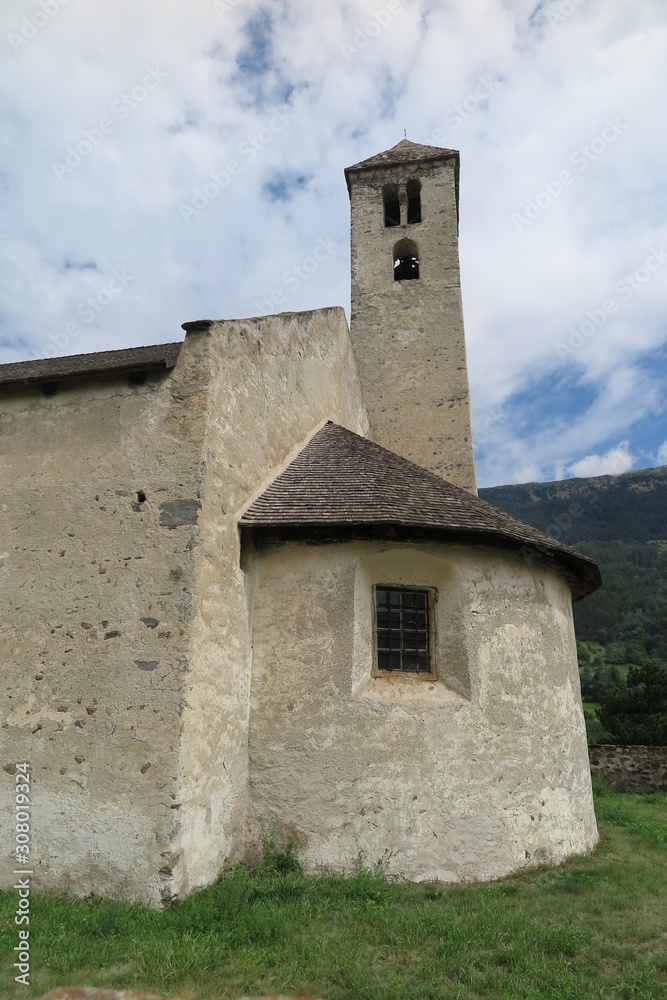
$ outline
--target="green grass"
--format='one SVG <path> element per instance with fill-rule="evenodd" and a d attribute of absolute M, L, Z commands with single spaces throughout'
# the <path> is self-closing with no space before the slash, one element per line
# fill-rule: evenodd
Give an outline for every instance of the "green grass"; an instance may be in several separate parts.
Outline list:
<path fill-rule="evenodd" d="M 555 867 L 530 870 L 492 884 L 456 885 L 415 885 L 386 880 L 381 873 L 360 869 L 351 877 L 304 877 L 291 848 L 285 855 L 265 847 L 263 859 L 253 870 L 239 865 L 207 889 L 161 912 L 117 900 L 78 900 L 46 895 L 33 897 L 31 924 L 32 976 L 30 988 L 13 984 L 15 893 L 0 893 L 0 997 L 35 997 L 56 986 L 74 984 L 137 989 L 190 998 L 222 998 L 274 992 L 306 993 L 338 1000 L 437 1000 L 441 998 L 521 998 L 527 1000 L 647 1000 L 667 997 L 667 893 L 665 889 L 665 858 L 667 854 L 667 795 L 638 796 L 612 792 L 599 785 L 594 789 L 601 842 L 594 854 Z"/>

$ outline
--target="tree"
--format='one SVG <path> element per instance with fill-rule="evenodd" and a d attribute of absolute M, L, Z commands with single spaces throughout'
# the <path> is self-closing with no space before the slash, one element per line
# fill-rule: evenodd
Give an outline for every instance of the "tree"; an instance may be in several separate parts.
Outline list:
<path fill-rule="evenodd" d="M 623 678 L 620 670 L 617 665 L 613 665 L 608 668 L 608 674 L 610 685 L 613 685 L 614 687 L 618 687 L 622 686 L 623 682 Z"/>
<path fill-rule="evenodd" d="M 592 660 L 592 656 L 590 650 L 580 642 L 577 642 L 577 653 L 578 659 L 581 663 L 590 664 Z"/>
<path fill-rule="evenodd" d="M 580 673 L 580 677 L 582 696 L 587 699 L 592 699 L 594 687 L 594 672 L 590 666 L 585 666 Z"/>
<path fill-rule="evenodd" d="M 630 666 L 627 678 L 627 686 L 609 689 L 597 714 L 603 727 L 621 744 L 667 745 L 667 665 L 656 660 L 647 660 L 640 666 Z"/>

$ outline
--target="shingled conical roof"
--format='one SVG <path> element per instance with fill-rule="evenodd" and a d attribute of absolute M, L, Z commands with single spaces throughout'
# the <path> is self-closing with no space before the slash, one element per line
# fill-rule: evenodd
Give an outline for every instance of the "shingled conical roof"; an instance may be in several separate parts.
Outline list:
<path fill-rule="evenodd" d="M 416 536 L 521 549 L 528 555 L 538 554 L 556 563 L 569 580 L 576 600 L 599 587 L 601 580 L 598 568 L 594 561 L 423 468 L 368 440 L 329 421 L 308 443 L 295 459 L 248 508 L 240 520 L 240 527 L 292 538 L 324 537 L 341 532 L 348 535 L 377 537 L 381 533 L 402 537 Z"/>

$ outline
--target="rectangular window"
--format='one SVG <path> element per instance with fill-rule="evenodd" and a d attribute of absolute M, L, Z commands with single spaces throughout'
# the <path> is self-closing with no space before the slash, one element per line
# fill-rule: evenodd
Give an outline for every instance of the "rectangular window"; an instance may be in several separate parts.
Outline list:
<path fill-rule="evenodd" d="M 432 626 L 435 592 L 431 589 L 401 588 L 390 586 L 375 586 L 375 599 L 376 672 L 395 671 L 434 675 Z"/>

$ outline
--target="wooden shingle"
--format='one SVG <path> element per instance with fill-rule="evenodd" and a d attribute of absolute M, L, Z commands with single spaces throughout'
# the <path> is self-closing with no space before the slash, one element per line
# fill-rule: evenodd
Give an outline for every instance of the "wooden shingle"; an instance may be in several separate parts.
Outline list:
<path fill-rule="evenodd" d="M 385 532 L 391 537 L 420 537 L 519 549 L 529 558 L 539 556 L 557 564 L 569 580 L 576 600 L 599 587 L 602 579 L 595 561 L 415 464 L 365 438 L 329 421 L 275 480 L 246 510 L 239 522 L 242 529 L 253 529 L 254 536 L 327 539 L 333 534 L 358 537 L 377 537 Z"/>

